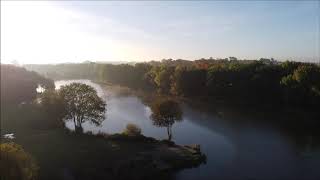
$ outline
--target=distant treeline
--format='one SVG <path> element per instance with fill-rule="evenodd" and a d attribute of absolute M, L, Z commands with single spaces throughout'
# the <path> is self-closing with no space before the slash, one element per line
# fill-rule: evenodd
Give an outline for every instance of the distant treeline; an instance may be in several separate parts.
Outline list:
<path fill-rule="evenodd" d="M 89 79 L 127 86 L 136 89 L 140 89 L 178 96 L 197 98 L 205 98 L 211 101 L 219 101 L 246 104 L 266 104 L 284 106 L 316 107 L 320 105 L 320 69 L 319 65 L 311 63 L 293 62 L 278 62 L 271 59 L 249 60 L 239 60 L 232 57 L 228 59 L 204 59 L 192 61 L 180 60 L 163 60 L 160 62 L 137 63 L 134 65 L 123 64 L 117 65 L 92 63 L 45 65 L 26 65 L 27 69 L 33 70 L 47 77 L 55 79 Z"/>

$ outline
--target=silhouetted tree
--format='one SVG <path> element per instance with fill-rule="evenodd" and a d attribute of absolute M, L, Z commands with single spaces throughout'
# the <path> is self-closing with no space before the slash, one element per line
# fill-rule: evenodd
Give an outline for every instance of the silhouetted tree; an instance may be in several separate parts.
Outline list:
<path fill-rule="evenodd" d="M 66 104 L 63 98 L 59 95 L 58 91 L 49 89 L 51 90 L 46 90 L 42 93 L 39 95 L 39 99 L 41 110 L 44 110 L 45 114 L 48 116 L 47 121 L 52 120 L 51 122 L 48 122 L 51 127 L 57 127 L 63 125 L 62 121 L 63 119 L 66 115 Z"/>
<path fill-rule="evenodd" d="M 105 116 L 105 108 L 106 104 L 97 94 L 96 90 L 92 87 L 88 85 L 79 83 L 71 83 L 70 85 L 62 86 L 59 91 L 59 93 L 65 102 L 66 109 L 66 113 L 65 120 L 73 120 L 75 127 L 76 132 L 82 132 L 83 129 L 81 124 L 87 121 L 96 125 L 100 125 L 103 120 L 104 120 Z"/>
<path fill-rule="evenodd" d="M 37 93 L 36 89 L 39 85 L 45 89 L 54 88 L 54 82 L 50 79 L 45 78 L 41 76 L 36 72 L 28 71 L 24 68 L 11 65 L 7 65 L 1 64 L 1 103 L 5 103 L 5 105 L 12 104 L 18 104 L 24 102 L 30 102 L 36 97 Z"/>
<path fill-rule="evenodd" d="M 176 101 L 169 99 L 157 99 L 151 106 L 151 112 L 152 110 L 151 119 L 152 120 L 154 125 L 160 127 L 165 127 L 167 128 L 168 140 L 172 140 L 172 125 L 177 121 L 181 121 L 182 119 L 182 111 L 179 105 Z"/>

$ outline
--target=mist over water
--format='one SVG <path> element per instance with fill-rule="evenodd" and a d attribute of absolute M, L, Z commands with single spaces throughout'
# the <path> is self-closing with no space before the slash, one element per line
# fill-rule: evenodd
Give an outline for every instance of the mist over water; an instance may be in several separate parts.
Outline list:
<path fill-rule="evenodd" d="M 316 179 L 320 174 L 315 168 L 320 166 L 320 154 L 319 148 L 310 150 L 307 145 L 302 147 L 297 146 L 292 138 L 273 126 L 267 123 L 254 123 L 246 117 L 206 112 L 197 109 L 182 102 L 181 107 L 183 112 L 182 121 L 174 123 L 172 128 L 173 134 L 173 140 L 178 144 L 201 144 L 201 149 L 207 156 L 207 163 L 197 168 L 187 169 L 177 173 L 176 179 L 212 179 L 216 178 L 223 179 L 264 179 L 268 180 L 273 179 Z M 137 125 L 141 128 L 144 135 L 160 139 L 167 139 L 166 129 L 154 126 L 150 119 L 151 111 L 149 106 L 145 105 L 139 97 L 132 95 L 122 95 L 116 92 L 111 88 L 105 87 L 87 80 L 55 81 L 56 88 L 72 82 L 80 82 L 90 85 L 96 89 L 100 97 L 102 97 L 106 100 L 107 104 L 106 118 L 101 125 L 97 127 L 89 123 L 83 125 L 84 131 L 112 133 L 121 133 L 128 123 L 133 123 Z M 319 143 L 318 139 L 314 139 L 309 142 L 311 145 Z M 73 123 L 65 123 L 68 128 L 73 129 Z M 307 157 L 312 155 L 312 159 Z"/>

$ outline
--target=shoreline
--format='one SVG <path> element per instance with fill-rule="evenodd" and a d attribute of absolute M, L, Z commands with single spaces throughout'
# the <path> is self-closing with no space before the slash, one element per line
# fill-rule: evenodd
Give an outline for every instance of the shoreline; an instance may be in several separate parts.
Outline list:
<path fill-rule="evenodd" d="M 178 101 L 186 104 L 191 105 L 202 107 L 218 108 L 222 107 L 224 109 L 239 109 L 242 111 L 252 110 L 256 112 L 270 112 L 277 113 L 296 114 L 302 116 L 306 116 L 310 118 L 315 118 L 320 117 L 320 112 L 316 109 L 311 108 L 309 109 L 287 106 L 275 106 L 272 104 L 259 105 L 242 103 L 227 102 L 222 100 L 218 101 L 211 101 L 205 97 L 185 97 L 177 96 L 173 95 L 159 94 L 153 91 L 137 90 L 129 87 L 111 83 L 92 80 L 89 80 L 95 83 L 101 85 L 103 89 L 108 88 L 113 88 L 117 91 L 122 92 L 118 94 L 133 95 L 139 97 L 151 102 L 153 98 L 159 98 L 166 97 L 174 99 Z"/>

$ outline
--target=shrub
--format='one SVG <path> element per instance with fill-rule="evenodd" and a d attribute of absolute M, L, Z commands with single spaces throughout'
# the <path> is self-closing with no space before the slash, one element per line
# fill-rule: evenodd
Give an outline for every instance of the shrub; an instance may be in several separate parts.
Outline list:
<path fill-rule="evenodd" d="M 141 135 L 141 128 L 134 124 L 128 123 L 130 124 L 127 124 L 126 128 L 123 133 L 129 136 L 137 136 Z"/>
<path fill-rule="evenodd" d="M 96 135 L 95 133 L 95 136 L 98 137 L 106 138 L 110 136 L 110 134 L 103 132 L 99 131 Z"/>
<path fill-rule="evenodd" d="M 4 143 L 0 144 L 0 155 L 1 159 L 0 164 L 0 172 L 1 180 L 32 180 L 36 179 L 38 172 L 38 167 L 31 156 L 23 150 L 23 149 L 20 145 L 13 143 Z"/>

